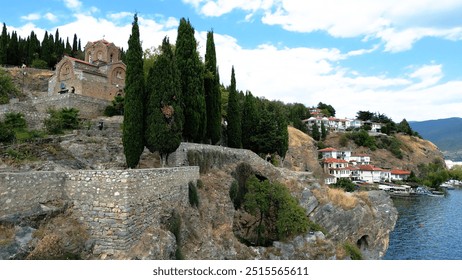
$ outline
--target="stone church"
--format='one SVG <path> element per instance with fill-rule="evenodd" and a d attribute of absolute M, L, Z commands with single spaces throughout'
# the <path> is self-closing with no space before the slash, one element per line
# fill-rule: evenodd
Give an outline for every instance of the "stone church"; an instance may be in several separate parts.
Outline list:
<path fill-rule="evenodd" d="M 66 56 L 56 65 L 56 70 L 49 82 L 48 90 L 48 94 L 62 94 L 71 93 L 112 101 L 116 95 L 123 95 L 123 91 L 125 84 L 125 78 L 126 66 L 120 59 L 120 49 L 112 43 L 103 39 L 93 42 L 88 42 L 85 47 L 85 61 Z"/>

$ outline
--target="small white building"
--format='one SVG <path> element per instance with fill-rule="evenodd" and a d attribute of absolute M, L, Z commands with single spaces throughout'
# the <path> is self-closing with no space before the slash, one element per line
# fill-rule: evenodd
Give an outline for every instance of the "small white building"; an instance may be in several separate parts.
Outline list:
<path fill-rule="evenodd" d="M 352 154 L 350 157 L 349 161 L 352 162 L 353 165 L 370 165 L 371 162 L 370 155 L 364 154 Z"/>
<path fill-rule="evenodd" d="M 372 165 L 359 165 L 358 167 L 357 165 L 358 171 L 359 179 L 366 182 L 371 183 L 376 183 L 381 181 L 381 174 L 383 170 L 383 169 L 376 167 Z"/>
<path fill-rule="evenodd" d="M 409 171 L 397 169 L 394 169 L 390 171 L 390 179 L 392 180 L 403 181 L 408 179 L 411 174 L 411 172 Z"/>

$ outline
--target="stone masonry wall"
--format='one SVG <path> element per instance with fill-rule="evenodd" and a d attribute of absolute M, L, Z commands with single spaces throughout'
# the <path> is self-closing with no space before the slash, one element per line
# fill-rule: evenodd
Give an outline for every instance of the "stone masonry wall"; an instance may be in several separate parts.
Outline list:
<path fill-rule="evenodd" d="M 52 201 L 65 201 L 73 203 L 74 211 L 88 228 L 90 235 L 94 241 L 94 254 L 105 253 L 109 254 L 127 249 L 137 241 L 141 233 L 149 226 L 159 224 L 161 217 L 168 215 L 177 207 L 187 205 L 188 201 L 188 183 L 199 179 L 199 167 L 186 167 L 184 168 L 150 169 L 116 170 L 81 170 L 58 172 L 0 173 L 0 219 L 10 215 L 26 215 L 42 204 Z"/>
<path fill-rule="evenodd" d="M 48 117 L 47 110 L 50 108 L 60 109 L 65 107 L 78 109 L 80 117 L 89 119 L 97 117 L 101 115 L 105 108 L 110 102 L 76 94 L 68 93 L 59 95 L 55 94 L 36 99 L 26 101 L 0 105 L 0 120 L 3 120 L 5 114 L 11 112 L 23 113 L 30 129 L 42 129 L 44 119 Z"/>
<path fill-rule="evenodd" d="M 26 215 L 40 209 L 40 205 L 43 204 L 54 201 L 60 201 L 64 199 L 64 193 L 65 175 L 61 172 L 39 172 L 21 173 L 0 173 L 0 217 L 8 215 Z"/>

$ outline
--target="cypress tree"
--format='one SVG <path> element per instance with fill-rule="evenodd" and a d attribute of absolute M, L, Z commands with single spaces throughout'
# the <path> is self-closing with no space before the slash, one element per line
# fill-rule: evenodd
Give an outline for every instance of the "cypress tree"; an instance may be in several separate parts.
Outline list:
<path fill-rule="evenodd" d="M 325 140 L 327 136 L 327 130 L 325 126 L 324 122 L 321 122 L 321 140 Z"/>
<path fill-rule="evenodd" d="M 7 53 L 8 39 L 8 35 L 6 25 L 7 24 L 3 23 L 2 34 L 1 32 L 0 41 L 0 65 L 6 64 L 7 62 Z"/>
<path fill-rule="evenodd" d="M 255 152 L 257 148 L 254 140 L 252 137 L 255 132 L 255 127 L 258 123 L 258 116 L 256 103 L 256 99 L 251 92 L 246 92 L 243 108 L 242 119 L 242 148 L 249 149 Z"/>
<path fill-rule="evenodd" d="M 77 36 L 78 35 L 74 34 L 72 48 L 72 57 L 77 57 L 78 51 L 78 43 Z"/>
<path fill-rule="evenodd" d="M 18 37 L 16 31 L 13 31 L 12 34 L 11 38 L 9 41 L 8 45 L 8 49 L 7 54 L 8 54 L 7 63 L 11 65 L 19 65 L 20 58 L 19 57 L 19 46 Z"/>
<path fill-rule="evenodd" d="M 42 41 L 41 48 L 41 59 L 43 60 L 50 66 L 52 52 L 51 54 L 51 47 L 49 44 L 49 38 L 47 30 Z"/>
<path fill-rule="evenodd" d="M 227 130 L 228 146 L 234 148 L 242 148 L 242 143 L 241 139 L 242 135 L 241 126 L 241 117 L 239 105 L 238 94 L 236 88 L 236 84 L 234 67 L 232 67 L 231 80 L 231 84 L 229 88 L 229 95 L 227 117 L 228 121 Z"/>
<path fill-rule="evenodd" d="M 174 55 L 167 37 L 165 37 L 161 47 L 161 52 L 150 69 L 147 82 L 149 86 L 147 86 L 146 131 L 145 135 L 147 148 L 152 152 L 158 151 L 161 157 L 162 162 L 162 166 L 164 166 L 169 154 L 175 151 L 180 144 L 182 135 L 182 110 L 180 105 L 181 95 L 181 85 L 178 71 L 175 60 Z"/>
<path fill-rule="evenodd" d="M 205 138 L 206 124 L 206 111 L 204 87 L 203 74 L 203 66 L 200 60 L 197 50 L 197 43 L 194 37 L 194 29 L 188 20 L 182 18 L 180 21 L 176 43 L 175 55 L 178 69 L 180 73 L 181 86 L 182 90 L 184 120 L 183 137 L 188 141 L 200 142 Z"/>
<path fill-rule="evenodd" d="M 69 56 L 72 56 L 72 49 L 71 45 L 69 41 L 69 37 L 67 37 L 66 41 L 65 50 L 65 54 Z"/>
<path fill-rule="evenodd" d="M 135 14 L 132 26 L 132 32 L 128 41 L 128 48 L 126 58 L 126 70 L 125 93 L 124 115 L 123 132 L 123 143 L 127 166 L 130 168 L 137 166 L 144 148 L 144 112 L 145 92 L 142 53 L 143 55 L 140 39 L 137 14 Z"/>
<path fill-rule="evenodd" d="M 214 42 L 213 31 L 207 32 L 207 38 L 205 58 L 205 68 L 204 83 L 207 114 L 207 139 L 211 141 L 212 144 L 216 144 L 221 138 L 221 95 L 217 65 L 215 46 Z"/>

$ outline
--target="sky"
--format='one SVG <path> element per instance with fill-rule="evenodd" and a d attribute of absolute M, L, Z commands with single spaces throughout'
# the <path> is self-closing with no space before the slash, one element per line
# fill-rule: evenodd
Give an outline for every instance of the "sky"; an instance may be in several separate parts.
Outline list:
<path fill-rule="evenodd" d="M 95 41 L 103 38 L 126 50 L 134 15 L 138 14 L 143 50 L 159 46 L 165 36 L 175 43 L 179 21 L 183 17 L 189 19 L 195 29 L 200 55 L 204 58 L 207 32 L 213 30 L 221 82 L 226 86 L 230 84 L 231 68 L 235 68 L 237 88 L 268 99 L 314 106 L 321 102 L 332 105 L 336 110 L 336 117 L 355 118 L 357 111 L 369 111 L 384 114 L 399 122 L 404 118 L 409 121 L 419 121 L 462 116 L 462 0 L 303 0 L 123 0 L 101 1 L 79 0 L 20 0 L 14 4 L 1 6 L 0 21 L 5 23 L 10 34 L 14 30 L 25 39 L 33 29 L 41 41 L 46 31 L 54 33 L 58 28 L 61 37 L 72 39 L 75 33 L 81 39 L 83 47 L 88 41 Z"/>

